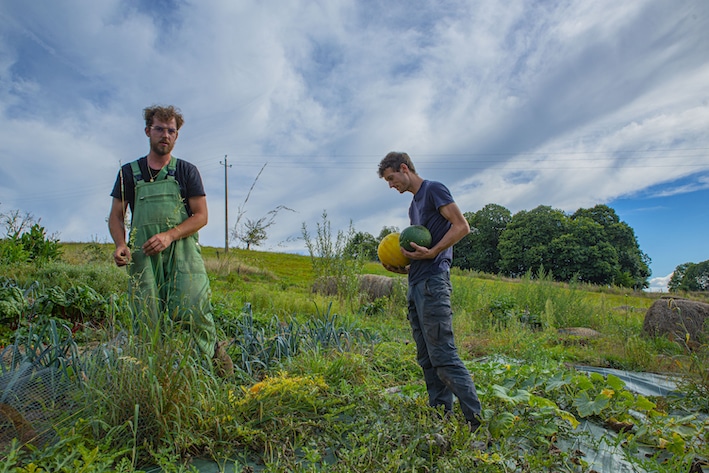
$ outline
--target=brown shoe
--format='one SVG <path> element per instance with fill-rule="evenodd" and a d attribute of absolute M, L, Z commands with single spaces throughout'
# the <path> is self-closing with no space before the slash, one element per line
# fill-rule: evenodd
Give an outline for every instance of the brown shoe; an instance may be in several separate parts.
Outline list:
<path fill-rule="evenodd" d="M 213 362 L 217 376 L 223 378 L 234 375 L 234 367 L 233 362 L 226 350 L 226 347 L 229 343 L 229 341 L 221 341 L 216 343 L 213 359 Z"/>

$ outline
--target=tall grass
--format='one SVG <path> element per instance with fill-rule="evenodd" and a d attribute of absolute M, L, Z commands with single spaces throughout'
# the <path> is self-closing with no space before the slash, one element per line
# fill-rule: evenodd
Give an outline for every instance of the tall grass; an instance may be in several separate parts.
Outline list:
<path fill-rule="evenodd" d="M 355 233 L 351 223 L 348 232 L 338 231 L 334 237 L 331 228 L 331 224 L 327 216 L 327 212 L 323 210 L 322 221 L 316 224 L 316 234 L 312 237 L 305 223 L 303 223 L 302 230 L 303 239 L 309 252 L 313 270 L 316 278 L 333 278 L 337 286 L 337 292 L 352 308 L 358 301 L 359 281 L 358 276 L 361 272 L 364 265 L 363 257 L 355 258 L 350 257 L 345 250 Z"/>
<path fill-rule="evenodd" d="M 427 397 L 406 317 L 405 302 L 398 296 L 360 304 L 313 294 L 310 287 L 317 272 L 310 257 L 234 251 L 228 262 L 205 250 L 214 294 L 215 318 L 221 338 L 231 340 L 228 350 L 237 365 L 237 375 L 223 380 L 213 375 L 210 363 L 195 353 L 189 335 L 165 322 L 166 332 L 135 325 L 127 312 L 115 314 L 113 327 L 104 327 L 102 344 L 85 354 L 82 419 L 61 434 L 60 441 L 40 451 L 24 451 L 17 445 L 0 457 L 0 472 L 31 463 L 48 471 L 134 471 L 152 463 L 166 472 L 189 471 L 189 458 L 206 457 L 240 471 L 298 472 L 332 471 L 590 471 L 589 461 L 575 450 L 559 450 L 560 439 L 575 440 L 582 434 L 571 429 L 577 419 L 630 421 L 630 411 L 649 413 L 636 434 L 621 433 L 614 439 L 619 448 L 650 441 L 668 461 L 641 460 L 661 473 L 686 471 L 692 459 L 707 454 L 706 425 L 691 416 L 674 418 L 659 408 L 706 409 L 706 351 L 689 352 L 669 341 L 642 336 L 643 311 L 653 300 L 645 295 L 554 283 L 542 275 L 512 280 L 453 271 L 453 303 L 459 350 L 475 379 L 485 411 L 483 429 L 471 436 L 459 414 L 443 422 L 427 404 Z M 575 372 L 569 365 L 587 364 L 653 371 L 667 365 L 684 374 L 700 374 L 681 401 L 665 400 L 659 406 L 624 390 L 620 382 Z M 599 337 L 566 336 L 557 329 L 583 326 L 599 331 Z M 487 450 L 470 448 L 474 441 L 494 440 Z M 380 265 L 366 264 L 361 270 L 386 275 Z M 623 457 L 634 465 L 640 464 L 628 447 Z M 76 464 L 63 463 L 62 454 Z"/>

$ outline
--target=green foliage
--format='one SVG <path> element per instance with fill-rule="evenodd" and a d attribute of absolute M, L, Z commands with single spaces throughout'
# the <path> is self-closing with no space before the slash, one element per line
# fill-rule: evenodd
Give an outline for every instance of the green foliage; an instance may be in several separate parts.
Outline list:
<path fill-rule="evenodd" d="M 90 319 L 93 323 L 99 323 L 105 320 L 111 312 L 113 297 L 105 298 L 89 286 L 81 285 L 71 287 L 65 291 L 59 285 L 41 290 L 34 289 L 35 295 L 32 310 L 34 314 L 42 314 L 61 318 L 76 323 L 84 322 Z"/>
<path fill-rule="evenodd" d="M 29 307 L 29 304 L 22 290 L 9 281 L 5 281 L 0 288 L 0 324 L 6 324 L 17 325 L 20 319 Z"/>
<path fill-rule="evenodd" d="M 114 294 L 103 296 L 89 286 L 81 284 L 72 286 L 65 290 L 58 286 L 46 287 L 38 283 L 34 283 L 26 288 L 19 287 L 13 280 L 5 279 L 0 287 L 0 322 L 13 330 L 24 330 L 38 319 L 42 320 L 48 318 L 53 319 L 76 330 L 86 323 L 97 325 L 103 324 L 117 312 L 123 302 L 121 298 Z M 9 335 L 5 334 L 0 341 Z"/>
<path fill-rule="evenodd" d="M 58 238 L 54 237 L 47 237 L 45 229 L 38 224 L 34 224 L 28 232 L 23 233 L 20 237 L 20 241 L 23 247 L 29 254 L 31 261 L 44 262 L 53 260 L 57 258 L 61 255 L 61 250 L 58 243 Z"/>
<path fill-rule="evenodd" d="M 500 255 L 500 267 L 503 272 L 512 276 L 518 277 L 523 275 L 528 271 L 538 272 L 541 267 L 552 267 L 554 263 L 548 249 L 548 245 L 555 239 L 567 233 L 567 217 L 559 210 L 555 210 L 547 206 L 540 206 L 530 211 L 521 211 L 514 215 L 500 237 L 499 247 Z"/>
<path fill-rule="evenodd" d="M 78 345 L 74 339 L 69 326 L 61 324 L 55 320 L 44 317 L 40 317 L 36 322 L 30 325 L 24 330 L 16 332 L 13 342 L 5 348 L 0 359 L 0 366 L 2 373 L 16 371 L 20 366 L 28 364 L 54 368 L 71 379 L 76 379 L 76 374 L 81 371 Z"/>
<path fill-rule="evenodd" d="M 134 328 L 123 308 L 117 306 L 114 325 L 102 328 L 103 344 L 60 359 L 81 359 L 81 412 L 70 429 L 61 429 L 57 442 L 35 451 L 15 444 L 0 454 L 0 471 L 69 471 L 70 462 L 79 471 L 136 471 L 155 464 L 164 472 L 195 471 L 194 458 L 213 458 L 223 471 L 269 471 L 273 472 L 352 471 L 589 471 L 601 448 L 610 447 L 632 469 L 665 473 L 687 471 L 692 461 L 707 457 L 707 422 L 699 411 L 706 412 L 707 385 L 684 388 L 685 397 L 651 399 L 629 392 L 618 377 L 584 373 L 571 368 L 581 360 L 602 366 L 631 366 L 649 371 L 681 366 L 685 375 L 706 374 L 707 354 L 701 348 L 687 354 L 671 343 L 642 338 L 642 314 L 655 295 L 581 284 L 559 284 L 544 268 L 514 280 L 454 270 L 453 308 L 459 352 L 475 379 L 484 410 L 481 430 L 471 435 L 458 411 L 444 420 L 429 405 L 402 301 L 382 300 L 348 311 L 309 292 L 314 272 L 311 257 L 238 250 L 232 256 L 261 272 L 225 271 L 212 275 L 218 332 L 233 341 L 228 350 L 238 367 L 235 377 L 217 380 L 208 361 L 194 354 L 189 335 L 166 321 L 163 332 Z M 604 333 L 595 341 L 560 337 L 556 327 L 592 327 Z M 34 324 L 17 333 L 37 348 L 54 342 Z M 586 421 L 610 429 L 602 440 L 589 436 Z M 57 319 L 41 318 L 46 327 L 54 326 L 56 334 L 72 335 Z M 70 279 L 61 287 L 64 295 L 79 283 Z M 379 275 L 380 265 L 372 263 L 363 267 Z M 121 321 L 126 321 L 124 334 L 116 336 Z M 213 249 L 204 249 L 208 258 L 215 257 Z"/>
<path fill-rule="evenodd" d="M 455 247 L 453 265 L 462 269 L 470 269 L 495 274 L 500 271 L 500 253 L 498 247 L 500 236 L 506 228 L 511 219 L 511 212 L 504 207 L 496 204 L 488 204 L 475 213 L 466 212 L 465 216 L 471 228 L 471 233 L 458 242 Z"/>
<path fill-rule="evenodd" d="M 340 322 L 338 315 L 330 312 L 331 304 L 323 314 L 319 312 L 302 324 L 295 319 L 285 322 L 274 317 L 267 323 L 258 322 L 255 318 L 250 304 L 245 304 L 239 317 L 224 330 L 233 343 L 229 350 L 236 368 L 249 377 L 256 377 L 278 366 L 289 358 L 294 357 L 302 352 L 328 350 L 346 351 L 357 343 L 373 343 L 377 339 L 377 335 Z"/>
<path fill-rule="evenodd" d="M 128 285 L 128 276 L 125 269 L 119 268 L 112 263 L 105 262 L 101 263 L 85 263 L 73 264 L 61 261 L 53 261 L 39 266 L 32 264 L 22 264 L 2 267 L 3 275 L 15 281 L 18 286 L 25 287 L 33 286 L 48 287 L 59 287 L 66 291 L 73 286 L 86 286 L 90 287 L 100 294 L 106 297 L 112 294 L 123 293 Z"/>
<path fill-rule="evenodd" d="M 499 267 L 502 272 L 517 278 L 528 271 L 539 272 L 542 267 L 550 272 L 555 280 L 572 282 L 577 281 L 595 284 L 612 284 L 625 287 L 644 288 L 648 286 L 649 268 L 649 257 L 640 251 L 633 231 L 625 222 L 620 222 L 614 210 L 602 204 L 590 209 L 580 209 L 570 216 L 546 206 L 540 206 L 530 211 L 521 211 L 513 216 L 500 235 L 498 247 L 500 258 Z"/>
<path fill-rule="evenodd" d="M 675 269 L 668 285 L 669 291 L 686 291 L 690 292 L 697 291 L 709 291 L 709 260 L 698 263 L 685 263 L 677 266 Z"/>
<path fill-rule="evenodd" d="M 309 252 L 313 268 L 316 278 L 333 277 L 337 285 L 338 293 L 351 303 L 355 302 L 359 287 L 359 281 L 358 276 L 361 272 L 364 262 L 361 257 L 354 258 L 347 254 L 345 250 L 355 234 L 351 223 L 348 232 L 338 231 L 334 240 L 330 223 L 327 216 L 327 212 L 323 210 L 322 221 L 317 223 L 317 233 L 313 241 L 304 222 L 302 226 L 302 235 Z"/>
<path fill-rule="evenodd" d="M 371 234 L 364 232 L 356 232 L 348 241 L 344 249 L 344 254 L 349 258 L 356 260 L 377 261 L 377 254 L 378 240 L 374 238 Z"/>
<path fill-rule="evenodd" d="M 0 262 L 4 265 L 10 265 L 30 261 L 30 254 L 18 240 L 9 238 L 5 239 L 0 239 Z"/>
<path fill-rule="evenodd" d="M 0 260 L 4 264 L 12 264 L 30 261 L 37 263 L 44 263 L 58 258 L 61 254 L 61 249 L 57 238 L 46 235 L 46 230 L 38 224 L 34 224 L 29 230 L 19 235 L 12 235 L 7 238 L 0 241 Z"/>

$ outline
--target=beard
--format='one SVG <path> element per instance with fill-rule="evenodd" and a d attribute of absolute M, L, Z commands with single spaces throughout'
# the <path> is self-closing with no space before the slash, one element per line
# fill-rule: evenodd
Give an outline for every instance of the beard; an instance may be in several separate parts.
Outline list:
<path fill-rule="evenodd" d="M 151 151 L 160 156 L 165 156 L 171 153 L 174 147 L 174 142 L 168 142 L 158 141 L 156 142 L 151 142 Z"/>

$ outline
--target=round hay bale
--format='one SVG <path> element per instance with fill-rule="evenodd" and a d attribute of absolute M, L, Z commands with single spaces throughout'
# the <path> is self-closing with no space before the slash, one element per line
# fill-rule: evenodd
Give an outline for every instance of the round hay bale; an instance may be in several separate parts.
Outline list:
<path fill-rule="evenodd" d="M 312 286 L 312 292 L 315 293 L 327 296 L 332 296 L 338 294 L 338 281 L 336 277 L 330 276 L 322 277 L 315 280 Z"/>
<path fill-rule="evenodd" d="M 590 328 L 584 327 L 570 327 L 566 328 L 560 328 L 556 331 L 560 334 L 580 337 L 589 338 L 597 338 L 601 336 L 601 333 L 597 331 Z"/>
<path fill-rule="evenodd" d="M 378 275 L 365 274 L 360 276 L 360 294 L 364 295 L 371 301 L 381 297 L 389 297 L 393 295 L 397 289 L 397 285 L 403 284 L 402 278 L 397 278 Z"/>
<path fill-rule="evenodd" d="M 656 300 L 646 312 L 642 331 L 649 336 L 666 336 L 673 340 L 684 340 L 690 344 L 700 343 L 707 339 L 708 329 L 705 322 L 709 316 L 709 304 L 701 302 L 674 298 Z"/>
<path fill-rule="evenodd" d="M 388 297 L 393 295 L 400 290 L 404 290 L 405 284 L 402 278 L 384 276 L 368 274 L 358 276 L 359 284 L 359 292 L 367 300 L 372 301 L 381 297 Z M 338 279 L 335 277 L 322 277 L 315 280 L 312 286 L 312 292 L 327 296 L 331 296 L 338 295 Z"/>

